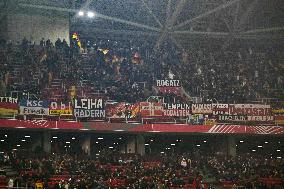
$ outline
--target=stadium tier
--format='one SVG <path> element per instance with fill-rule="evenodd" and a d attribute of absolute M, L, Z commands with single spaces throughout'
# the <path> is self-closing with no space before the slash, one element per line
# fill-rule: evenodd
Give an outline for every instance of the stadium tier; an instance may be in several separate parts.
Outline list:
<path fill-rule="evenodd" d="M 284 189 L 284 51 L 283 0 L 173 0 L 28 0 L 0 0 L 0 189 L 179 189 Z"/>

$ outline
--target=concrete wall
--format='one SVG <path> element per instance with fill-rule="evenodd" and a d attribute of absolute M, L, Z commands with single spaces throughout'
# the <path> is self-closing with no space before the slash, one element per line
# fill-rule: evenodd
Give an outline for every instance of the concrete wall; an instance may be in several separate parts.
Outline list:
<path fill-rule="evenodd" d="M 49 39 L 54 43 L 58 38 L 65 39 L 69 44 L 69 12 L 65 10 L 68 10 L 69 5 L 67 2 L 70 0 L 64 0 L 60 1 L 56 0 L 4 0 L 5 4 L 0 0 L 0 27 L 1 27 L 0 31 L 1 37 L 14 42 L 21 42 L 25 36 L 28 40 L 34 41 L 38 45 L 42 37 L 46 40 Z M 47 9 L 43 7 L 50 7 Z M 49 8 L 54 6 L 55 8 Z"/>
<path fill-rule="evenodd" d="M 81 148 L 84 153 L 89 156 L 91 155 L 91 136 L 90 135 L 86 135 L 88 136 L 85 136 L 83 140 L 81 142 Z M 93 149 L 94 147 L 94 145 L 92 145 Z M 94 149 L 93 150 L 94 152 Z"/>
<path fill-rule="evenodd" d="M 3 16 L 0 16 L 0 39 L 6 39 L 7 37 L 7 17 L 5 15 L 1 15 Z"/>
<path fill-rule="evenodd" d="M 2 39 L 6 39 L 7 37 L 7 13 L 6 15 L 7 11 L 7 7 L 5 2 L 4 4 L 4 1 L 0 1 L 0 40 Z"/>
<path fill-rule="evenodd" d="M 54 43 L 58 38 L 65 39 L 69 42 L 69 18 L 59 17 L 48 17 L 43 15 L 18 13 L 19 14 L 9 14 L 7 21 L 7 28 L 8 38 L 14 42 L 21 41 L 25 36 L 29 40 L 34 41 L 37 45 L 44 36 L 45 40 L 50 39 Z"/>

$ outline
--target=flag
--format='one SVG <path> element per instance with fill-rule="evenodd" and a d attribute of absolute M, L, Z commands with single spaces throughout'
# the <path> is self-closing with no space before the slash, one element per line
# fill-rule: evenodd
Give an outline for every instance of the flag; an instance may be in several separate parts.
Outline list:
<path fill-rule="evenodd" d="M 17 115 L 18 113 L 18 104 L 14 103 L 4 102 L 0 102 L 0 115 L 5 116 Z"/>
<path fill-rule="evenodd" d="M 132 62 L 133 64 L 137 64 L 141 63 L 141 57 L 139 53 L 137 52 L 135 53 L 134 54 L 132 58 Z"/>

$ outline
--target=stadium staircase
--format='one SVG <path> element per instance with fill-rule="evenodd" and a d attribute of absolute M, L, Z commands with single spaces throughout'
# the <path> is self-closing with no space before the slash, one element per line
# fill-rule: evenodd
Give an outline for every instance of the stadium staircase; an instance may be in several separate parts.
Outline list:
<path fill-rule="evenodd" d="M 190 96 L 184 88 L 185 87 L 181 87 L 181 94 L 185 99 L 186 97 L 187 101 L 190 101 L 196 103 L 201 103 L 202 102 L 202 98 L 198 97 L 194 97 Z"/>
<path fill-rule="evenodd" d="M 45 89 L 49 92 L 46 94 L 50 94 L 50 97 L 46 99 L 48 99 L 52 101 L 63 101 L 64 99 L 64 91 L 62 79 L 54 78 L 51 82 L 48 88 Z"/>
<path fill-rule="evenodd" d="M 7 177 L 16 176 L 17 174 L 17 173 L 13 168 L 12 166 L 6 166 L 2 167 L 2 168 L 6 174 Z"/>
<path fill-rule="evenodd" d="M 190 101 L 196 103 L 200 103 L 202 102 L 202 98 L 198 97 L 193 97 L 189 94 L 188 93 L 182 86 L 180 91 L 181 93 L 180 95 L 185 102 L 189 102 Z M 159 93 L 159 89 L 158 91 L 157 87 L 153 86 L 152 88 L 154 93 L 156 94 L 154 95 L 158 95 Z"/>
<path fill-rule="evenodd" d="M 0 189 L 6 189 L 8 184 L 8 182 L 6 176 L 2 176 L 1 174 L 0 179 Z"/>
<path fill-rule="evenodd" d="M 0 189 L 6 189 L 8 184 L 8 179 L 9 177 L 13 177 L 17 176 L 17 172 L 11 167 L 13 166 L 9 166 L 8 165 L 1 167 L 0 180 Z"/>

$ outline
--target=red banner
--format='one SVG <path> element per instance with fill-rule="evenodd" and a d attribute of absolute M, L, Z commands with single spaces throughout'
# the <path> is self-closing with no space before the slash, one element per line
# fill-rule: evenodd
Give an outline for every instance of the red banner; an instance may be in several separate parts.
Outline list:
<path fill-rule="evenodd" d="M 139 112 L 139 103 L 131 104 L 130 104 L 123 102 L 115 102 L 111 103 L 107 103 L 106 106 L 106 113 L 107 117 L 112 118 L 123 118 L 127 117 L 130 118 L 134 118 L 138 116 Z"/>
<path fill-rule="evenodd" d="M 162 93 L 171 94 L 181 95 L 181 88 L 179 87 L 157 87 L 158 91 Z"/>
<path fill-rule="evenodd" d="M 156 117 L 162 116 L 164 115 L 163 111 L 163 107 L 162 103 L 143 102 L 140 102 L 140 115 L 143 117 L 153 117 L 151 116 Z"/>
<path fill-rule="evenodd" d="M 284 125 L 284 115 L 275 115 L 274 118 L 276 124 L 280 125 Z"/>
<path fill-rule="evenodd" d="M 106 104 L 106 113 L 107 117 L 114 118 L 125 118 L 126 108 L 126 103 L 124 102 L 121 102 L 117 103 L 110 103 Z"/>
<path fill-rule="evenodd" d="M 18 113 L 19 106 L 18 105 L 18 100 L 16 98 L 6 97 L 0 97 L 0 116 L 10 116 L 17 115 Z"/>
<path fill-rule="evenodd" d="M 271 109 L 270 105 L 256 104 L 213 104 L 212 107 L 213 112 L 212 110 L 213 115 L 218 115 L 218 119 L 219 121 L 238 122 L 248 121 L 253 122 L 272 122 L 274 119 L 272 115 Z"/>
<path fill-rule="evenodd" d="M 213 125 L 215 126 L 207 125 L 200 125 L 178 124 L 134 124 L 118 123 L 96 122 L 79 122 L 57 121 L 35 120 L 14 120 L 0 119 L 0 127 L 5 128 L 14 128 L 45 129 L 62 129 L 85 130 L 113 131 L 140 132 L 171 132 L 178 133 L 176 132 L 185 133 L 211 133 L 238 134 L 256 134 L 279 135 L 284 135 L 284 127 L 278 126 L 257 126 L 235 125 Z"/>

